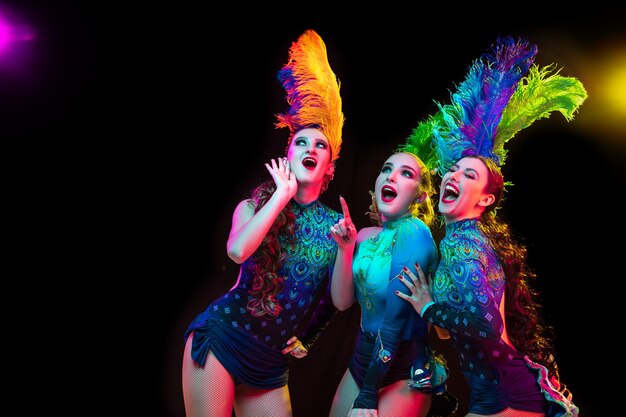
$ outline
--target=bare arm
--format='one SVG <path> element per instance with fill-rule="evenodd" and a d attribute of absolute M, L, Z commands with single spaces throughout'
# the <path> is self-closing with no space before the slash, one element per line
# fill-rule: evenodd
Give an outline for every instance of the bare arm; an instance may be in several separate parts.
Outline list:
<path fill-rule="evenodd" d="M 343 197 L 339 197 L 342 208 L 344 218 L 340 220 L 330 228 L 331 235 L 338 244 L 338 250 L 334 266 L 331 282 L 331 295 L 333 304 L 338 310 L 343 311 L 349 308 L 355 302 L 355 288 L 353 280 L 352 265 L 355 245 L 357 237 L 356 229 L 351 219 L 348 207 Z"/>
<path fill-rule="evenodd" d="M 294 174 L 290 172 L 289 165 L 280 157 L 277 163 L 273 158 L 270 165 L 266 163 L 265 165 L 276 183 L 276 191 L 262 208 L 256 213 L 252 200 L 245 200 L 240 202 L 234 211 L 231 229 L 227 244 L 227 254 L 235 262 L 239 264 L 243 262 L 257 250 L 278 215 L 295 194 L 297 190 L 297 183 Z"/>

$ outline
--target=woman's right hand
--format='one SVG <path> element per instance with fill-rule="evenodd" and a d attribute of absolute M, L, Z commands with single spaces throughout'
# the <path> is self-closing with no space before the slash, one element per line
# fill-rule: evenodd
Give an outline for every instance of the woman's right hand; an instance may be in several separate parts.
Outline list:
<path fill-rule="evenodd" d="M 295 196 L 298 186 L 296 178 L 294 173 L 290 171 L 289 163 L 286 158 L 283 157 L 277 158 L 278 162 L 274 159 L 271 160 L 271 165 L 267 163 L 265 165 L 276 185 L 276 189 L 275 194 L 282 196 L 288 201 Z"/>

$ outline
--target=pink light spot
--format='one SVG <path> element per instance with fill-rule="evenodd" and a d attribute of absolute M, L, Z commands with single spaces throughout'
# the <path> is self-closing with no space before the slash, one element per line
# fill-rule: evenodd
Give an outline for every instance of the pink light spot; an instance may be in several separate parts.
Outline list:
<path fill-rule="evenodd" d="M 8 47 L 12 39 L 12 33 L 11 26 L 6 23 L 1 17 L 0 20 L 0 54 L 2 54 Z"/>

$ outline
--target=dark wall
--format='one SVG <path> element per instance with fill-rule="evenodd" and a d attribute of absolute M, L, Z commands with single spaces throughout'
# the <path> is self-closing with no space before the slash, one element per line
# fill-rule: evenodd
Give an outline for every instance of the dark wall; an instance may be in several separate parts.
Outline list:
<path fill-rule="evenodd" d="M 94 12 L 82 14 L 74 6 L 52 12 L 33 5 L 58 36 L 42 65 L 49 70 L 40 90 L 22 89 L 4 78 L 0 108 L 14 111 L 6 136 L 20 145 L 24 159 L 29 149 L 48 156 L 51 135 L 75 142 L 56 141 L 60 164 L 51 171 L 75 186 L 51 195 L 91 198 L 59 210 L 75 221 L 89 215 L 98 232 L 91 233 L 99 245 L 112 236 L 113 243 L 89 251 L 100 259 L 87 270 L 105 270 L 107 278 L 97 283 L 106 295 L 104 315 L 121 317 L 103 336 L 126 363 L 114 377 L 132 385 L 128 399 L 144 415 L 184 416 L 180 376 L 184 330 L 196 314 L 235 283 L 238 267 L 225 255 L 232 210 L 257 182 L 269 178 L 263 163 L 284 153 L 287 132 L 274 130 L 274 114 L 286 110 L 283 92 L 274 75 L 286 61 L 289 46 L 307 27 L 318 31 L 327 44 L 330 63 L 340 80 L 346 122 L 343 147 L 335 178 L 321 200 L 340 211 L 338 196 L 345 196 L 358 228 L 370 225 L 365 214 L 378 169 L 397 144 L 401 143 L 418 121 L 435 110 L 434 100 L 447 101 L 449 89 L 462 80 L 468 65 L 500 35 L 523 36 L 539 46 L 538 64 L 556 62 L 564 67 L 563 73 L 581 78 L 592 96 L 569 125 L 559 114 L 538 122 L 512 139 L 505 175 L 512 183 L 502 212 L 516 234 L 528 245 L 531 265 L 539 274 L 545 313 L 556 329 L 556 348 L 563 378 L 585 417 L 604 417 L 604 385 L 595 381 L 619 360 L 610 338 L 611 308 L 618 300 L 612 283 L 621 278 L 618 252 L 623 193 L 624 130 L 611 132 L 604 120 L 585 116 L 586 109 L 603 104 L 591 99 L 601 80 L 589 65 L 605 46 L 624 40 L 624 33 L 611 12 L 548 16 L 524 21 L 472 19 L 456 10 L 457 18 L 417 16 L 411 11 L 368 12 L 362 19 L 328 10 L 288 14 L 269 9 L 270 18 L 246 18 L 234 13 L 200 11 L 192 4 L 120 9 L 111 21 Z M 307 358 L 293 363 L 290 382 L 295 417 L 327 415 L 334 391 L 346 367 L 358 326 L 358 306 L 338 315 Z M 448 357 L 453 373 L 449 389 L 461 398 L 462 411 L 468 396 L 449 345 L 439 347 Z M 24 90 L 35 98 L 16 109 L 6 98 L 6 93 L 25 101 Z M 48 193 L 56 182 L 44 174 L 39 185 Z M 80 156 L 68 157 L 67 147 Z M 87 173 L 94 173 L 94 181 L 86 181 Z M 71 34 L 80 27 L 78 39 Z"/>
<path fill-rule="evenodd" d="M 478 29 L 473 21 L 453 28 L 426 29 L 398 15 L 385 29 L 371 22 L 362 24 L 340 19 L 296 19 L 272 25 L 261 21 L 247 26 L 234 23 L 230 29 L 212 37 L 198 27 L 176 53 L 158 84 L 167 91 L 162 101 L 171 135 L 154 166 L 151 181 L 160 180 L 154 191 L 167 199 L 159 222 L 170 228 L 154 266 L 165 283 L 156 311 L 162 327 L 154 346 L 164 346 L 160 394 L 170 415 L 182 415 L 179 375 L 183 331 L 190 320 L 212 300 L 232 286 L 238 270 L 224 253 L 233 207 L 258 180 L 268 177 L 262 163 L 283 153 L 286 132 L 272 130 L 273 115 L 286 107 L 275 73 L 286 59 L 287 48 L 306 27 L 315 28 L 327 42 L 331 65 L 341 80 L 345 115 L 344 143 L 334 182 L 321 199 L 339 211 L 338 194 L 345 196 L 358 227 L 367 226 L 368 192 L 383 161 L 421 119 L 435 109 L 432 100 L 447 100 L 447 91 L 463 78 L 467 67 L 499 34 L 523 35 L 539 45 L 538 63 L 545 65 L 553 61 L 566 66 L 565 74 L 585 79 L 585 68 L 576 65 L 576 53 L 559 53 L 559 41 L 587 52 L 593 45 L 591 35 L 601 43 L 613 32 L 598 21 L 584 31 L 570 23 L 539 22 L 511 23 Z M 577 120 L 568 125 L 561 116 L 554 115 L 521 133 L 510 143 L 511 154 L 504 174 L 515 184 L 508 193 L 503 215 L 529 248 L 531 264 L 539 274 L 545 314 L 555 326 L 562 378 L 572 391 L 585 416 L 600 416 L 602 404 L 594 377 L 597 367 L 588 361 L 596 348 L 610 353 L 610 345 L 597 338 L 602 323 L 589 327 L 580 324 L 594 318 L 604 292 L 594 284 L 615 275 L 609 239 L 615 233 L 609 227 L 611 192 L 602 192 L 605 179 L 619 176 L 616 152 L 625 149 L 576 128 Z M 358 325 L 358 306 L 336 318 L 307 359 L 294 362 L 290 381 L 295 416 L 326 416 L 334 391 L 346 367 Z M 449 387 L 461 400 L 461 411 L 467 403 L 465 383 L 456 371 Z M 458 371 L 453 350 L 444 344 L 452 369 Z"/>

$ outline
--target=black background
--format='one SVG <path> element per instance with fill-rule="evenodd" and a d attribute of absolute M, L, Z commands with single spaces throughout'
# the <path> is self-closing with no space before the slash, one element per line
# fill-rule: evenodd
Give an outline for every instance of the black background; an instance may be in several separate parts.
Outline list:
<path fill-rule="evenodd" d="M 224 251 L 233 209 L 255 184 L 270 177 L 262 164 L 283 154 L 288 132 L 274 129 L 274 114 L 286 110 L 283 90 L 274 76 L 286 60 L 290 44 L 307 28 L 315 29 L 326 42 L 330 64 L 340 80 L 346 124 L 335 179 L 321 200 L 340 211 L 338 196 L 345 196 L 358 228 L 367 226 L 368 192 L 382 163 L 420 120 L 435 110 L 433 100 L 444 101 L 474 60 L 500 35 L 522 36 L 539 46 L 538 64 L 558 63 L 564 75 L 577 76 L 591 95 L 570 124 L 557 113 L 523 131 L 510 142 L 505 178 L 515 184 L 509 189 L 502 214 L 529 249 L 529 262 L 538 274 L 544 312 L 556 329 L 556 349 L 561 373 L 584 417 L 614 415 L 607 399 L 615 395 L 604 380 L 621 361 L 612 336 L 620 333 L 619 292 L 614 288 L 621 278 L 623 169 L 626 133 L 600 101 L 603 75 L 596 72 L 607 49 L 625 48 L 625 31 L 612 11 L 549 14 L 515 20 L 468 15 L 444 5 L 438 14 L 426 15 L 407 10 L 362 10 L 362 17 L 313 4 L 302 12 L 283 10 L 246 11 L 248 18 L 226 8 L 219 12 L 184 4 L 134 6 L 114 10 L 113 16 L 73 5 L 45 5 L 23 1 L 13 6 L 41 30 L 39 39 L 31 45 L 20 78 L 13 71 L 0 73 L 0 106 L 9 170 L 7 186 L 13 202 L 9 206 L 19 225 L 38 236 L 19 234 L 11 253 L 34 248 L 46 255 L 26 258 L 25 278 L 43 258 L 56 275 L 72 270 L 80 281 L 46 280 L 37 288 L 44 299 L 51 288 L 65 295 L 70 288 L 81 312 L 59 313 L 59 302 L 47 314 L 56 318 L 89 317 L 94 326 L 71 321 L 70 358 L 77 351 L 88 356 L 78 362 L 90 378 L 103 379 L 110 371 L 117 385 L 106 390 L 108 402 L 139 410 L 138 415 L 184 416 L 180 376 L 184 330 L 195 315 L 234 284 L 238 268 Z M 306 359 L 294 361 L 289 380 L 295 417 L 327 415 L 334 392 L 347 364 L 358 325 L 358 306 L 337 316 Z M 452 349 L 441 344 L 454 373 L 449 387 L 461 400 L 462 416 L 467 397 Z M 117 367 L 108 368 L 92 356 L 92 349 L 107 346 L 102 358 L 113 359 Z M 72 237 L 72 256 L 60 242 Z M 59 249 L 63 256 L 49 254 Z"/>

